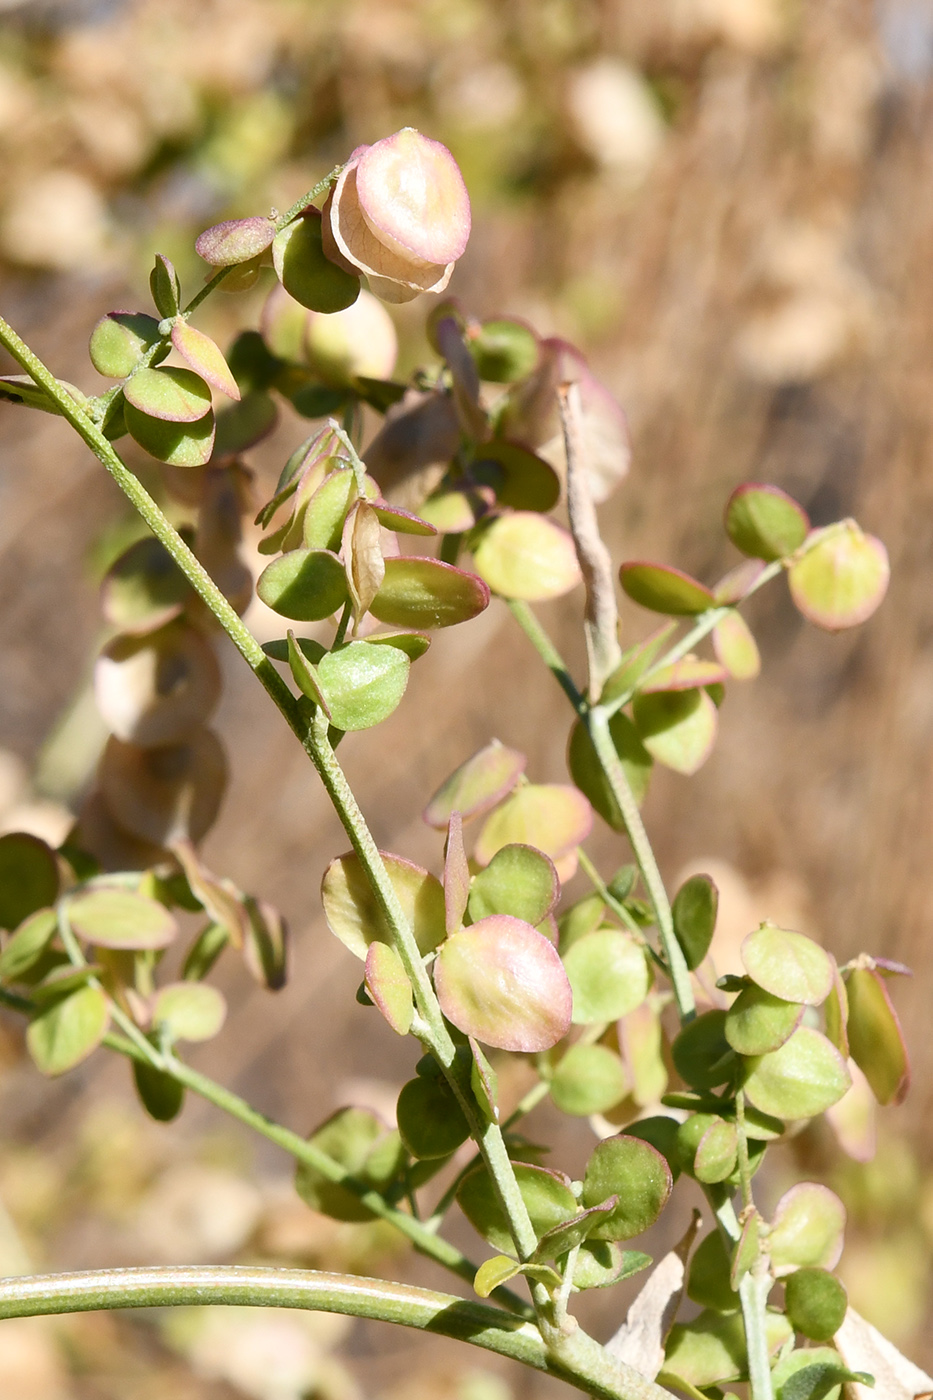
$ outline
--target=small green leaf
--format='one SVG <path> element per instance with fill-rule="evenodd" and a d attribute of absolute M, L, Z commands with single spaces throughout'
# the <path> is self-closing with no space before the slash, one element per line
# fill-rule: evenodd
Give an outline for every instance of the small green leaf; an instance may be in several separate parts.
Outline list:
<path fill-rule="evenodd" d="M 247 917 L 243 943 L 243 958 L 247 969 L 257 984 L 271 991 L 278 991 L 285 985 L 287 973 L 288 933 L 287 924 L 276 907 L 265 901 L 246 896 L 243 900 L 243 908 Z"/>
<path fill-rule="evenodd" d="M 774 996 L 754 984 L 744 988 L 727 1012 L 725 1026 L 725 1037 L 735 1051 L 743 1056 L 760 1056 L 775 1050 L 785 1043 L 800 1024 L 804 1010 L 801 1004 L 787 1001 Z"/>
<path fill-rule="evenodd" d="M 520 511 L 547 513 L 556 505 L 560 495 L 560 480 L 552 467 L 548 463 L 524 446 L 501 439 L 493 439 L 478 447 L 475 459 L 470 468 L 470 479 L 494 489 L 498 503 Z"/>
<path fill-rule="evenodd" d="M 706 1310 L 691 1322 L 674 1324 L 667 1342 L 664 1370 L 701 1389 L 746 1378 L 748 1366 L 744 1329 L 741 1313 L 723 1314 Z M 792 1328 L 783 1315 L 768 1311 L 765 1329 L 768 1352 L 773 1355 L 792 1337 Z"/>
<path fill-rule="evenodd" d="M 542 601 L 562 596 L 582 581 L 574 543 L 569 533 L 550 519 L 535 512 L 522 510 L 499 516 L 484 531 L 473 553 L 476 570 L 488 586 L 500 596 L 531 601 Z"/>
<path fill-rule="evenodd" d="M 59 873 L 55 855 L 46 842 L 31 834 L 22 832 L 10 832 L 0 837 L 0 927 L 13 931 L 31 914 L 55 903 L 59 890 Z"/>
<path fill-rule="evenodd" d="M 216 267 L 232 266 L 250 261 L 261 254 L 272 242 L 276 232 L 274 220 L 260 216 L 224 221 L 207 229 L 199 235 L 195 243 L 195 250 L 202 259 Z"/>
<path fill-rule="evenodd" d="M 54 909 L 42 909 L 27 917 L 16 930 L 0 954 L 0 983 L 7 984 L 17 982 L 37 964 L 49 946 L 57 931 L 57 918 Z"/>
<path fill-rule="evenodd" d="M 834 1275 L 820 1267 L 805 1267 L 791 1274 L 785 1279 L 785 1306 L 788 1317 L 796 1331 L 817 1342 L 826 1342 L 832 1339 L 843 1323 L 848 1305 L 846 1290 Z"/>
<path fill-rule="evenodd" d="M 578 1204 L 565 1178 L 544 1168 L 516 1161 L 513 1167 L 517 1184 L 526 1205 L 536 1237 L 540 1239 L 557 1226 L 577 1215 Z M 486 1168 L 481 1165 L 468 1173 L 460 1184 L 457 1193 L 457 1201 L 467 1218 L 480 1235 L 495 1249 L 514 1257 L 516 1253 L 508 1222 Z"/>
<path fill-rule="evenodd" d="M 428 1078 L 417 1076 L 402 1086 L 397 1105 L 397 1121 L 403 1143 L 412 1156 L 421 1160 L 430 1160 L 447 1157 L 469 1137 L 469 1125 L 452 1089 L 442 1076 Z"/>
<path fill-rule="evenodd" d="M 455 770 L 435 793 L 424 810 L 423 819 L 429 826 L 441 830 L 446 829 L 452 811 L 459 811 L 464 823 L 489 811 L 506 797 L 518 783 L 527 763 L 525 756 L 494 739 Z"/>
<path fill-rule="evenodd" d="M 407 1035 L 412 1023 L 414 1010 L 412 989 L 400 957 L 393 946 L 374 940 L 369 947 L 366 958 L 365 986 L 368 993 L 396 1034 Z"/>
<path fill-rule="evenodd" d="M 715 928 L 718 909 L 718 889 L 709 875 L 699 874 L 689 878 L 679 889 L 672 903 L 672 912 L 675 934 L 683 952 L 688 969 L 692 971 L 701 965 L 708 952 Z"/>
<path fill-rule="evenodd" d="M 159 1122 L 169 1122 L 177 1117 L 183 1107 L 185 1092 L 184 1086 L 171 1075 L 146 1062 L 134 1060 L 132 1066 L 134 1083 L 141 1104 L 150 1117 Z"/>
<path fill-rule="evenodd" d="M 609 1215 L 592 1231 L 592 1238 L 613 1241 L 627 1240 L 640 1234 L 654 1224 L 668 1199 L 672 1188 L 672 1176 L 665 1158 L 645 1141 L 625 1134 L 600 1141 L 587 1163 L 583 1181 L 582 1204 L 587 1208 L 604 1202 L 614 1195 L 618 1197 L 618 1203 Z"/>
<path fill-rule="evenodd" d="M 240 389 L 220 349 L 210 337 L 180 319 L 174 324 L 171 337 L 173 346 L 192 371 L 220 392 L 237 402 L 241 399 Z M 145 411 L 153 412 L 141 404 L 136 404 Z"/>
<path fill-rule="evenodd" d="M 682 691 L 720 686 L 728 679 L 728 673 L 720 663 L 688 655 L 670 664 L 660 667 L 649 675 L 639 687 L 639 693 L 645 695 L 671 691 Z"/>
<path fill-rule="evenodd" d="M 751 680 L 759 675 L 761 667 L 761 658 L 754 636 L 744 618 L 737 612 L 731 612 L 718 623 L 712 633 L 712 643 L 717 658 L 730 676 L 737 680 Z"/>
<path fill-rule="evenodd" d="M 673 1042 L 671 1049 L 675 1067 L 683 1080 L 694 1088 L 703 1090 L 716 1088 L 734 1077 L 739 1067 L 739 1060 L 725 1037 L 725 1010 L 710 1010 L 683 1027 Z"/>
<path fill-rule="evenodd" d="M 160 339 L 158 320 L 144 313 L 110 312 L 99 321 L 91 335 L 89 347 L 90 357 L 95 369 L 106 378 L 123 379 L 132 374 L 141 359 Z"/>
<path fill-rule="evenodd" d="M 865 1075 L 879 1104 L 902 1103 L 910 1085 L 910 1063 L 900 1024 L 883 979 L 875 969 L 855 967 L 848 975 L 845 986 L 848 1003 L 848 1033 L 850 1054 Z"/>
<path fill-rule="evenodd" d="M 863 533 L 855 521 L 847 520 L 811 533 L 804 549 L 790 568 L 788 580 L 793 601 L 804 617 L 825 630 L 834 632 L 858 625 L 868 619 L 879 606 L 887 590 L 890 572 L 887 553 L 882 542 L 873 536 Z"/>
<path fill-rule="evenodd" d="M 654 1115 L 646 1118 L 639 1119 L 627 1126 L 625 1135 L 641 1139 L 656 1149 L 665 1158 L 672 1173 L 672 1181 L 676 1181 L 681 1171 L 678 1138 L 679 1123 L 676 1119 L 663 1115 Z"/>
<path fill-rule="evenodd" d="M 849 1381 L 864 1385 L 874 1385 L 874 1377 L 847 1369 L 837 1351 L 829 1347 L 809 1347 L 801 1350 L 793 1350 L 783 1355 L 774 1368 L 772 1379 L 776 1400 L 839 1400 L 842 1385 Z"/>
<path fill-rule="evenodd" d="M 99 988 L 85 985 L 64 998 L 56 1000 L 30 1022 L 26 1035 L 27 1048 L 38 1069 L 44 1074 L 51 1077 L 67 1072 L 88 1057 L 103 1039 L 110 1022 L 110 1007 L 104 992 Z"/>
<path fill-rule="evenodd" d="M 687 1296 L 701 1307 L 722 1313 L 738 1312 L 740 1306 L 739 1294 L 734 1290 L 730 1281 L 730 1260 L 719 1229 L 715 1229 L 707 1234 L 696 1248 L 691 1258 L 687 1283 Z"/>
<path fill-rule="evenodd" d="M 101 585 L 102 610 L 106 621 L 125 632 L 149 632 L 175 619 L 193 596 L 191 586 L 161 542 L 151 536 L 133 543 L 111 566 Z"/>
<path fill-rule="evenodd" d="M 73 930 L 79 937 L 96 946 L 128 950 L 161 949 L 169 946 L 179 932 L 177 922 L 165 906 L 155 900 L 130 890 L 113 888 L 98 888 L 75 896 L 68 901 L 68 917 Z"/>
<path fill-rule="evenodd" d="M 804 1025 L 799 1027 L 780 1048 L 766 1055 L 746 1060 L 747 1072 L 744 1088 L 748 1100 L 763 1112 L 790 1121 L 816 1116 L 840 1100 L 851 1084 L 851 1079 L 845 1062 L 830 1041 L 816 1030 Z"/>
<path fill-rule="evenodd" d="M 481 866 L 486 866 L 503 846 L 514 843 L 532 846 L 556 861 L 573 851 L 589 834 L 592 824 L 592 811 L 585 797 L 570 785 L 550 784 L 526 784 L 515 789 L 501 805 L 486 819 L 474 846 L 474 859 Z"/>
<path fill-rule="evenodd" d="M 697 772 L 709 756 L 715 743 L 717 728 L 716 706 L 705 690 L 694 689 L 636 696 L 633 702 L 633 714 L 635 725 L 644 746 L 654 759 L 677 772 L 689 776 Z"/>
<path fill-rule="evenodd" d="M 369 1110 L 351 1107 L 339 1110 L 318 1127 L 308 1141 L 333 1160 L 365 1188 L 384 1191 L 404 1167 L 405 1154 L 398 1132 L 389 1129 Z M 330 1179 L 310 1164 L 299 1161 L 294 1182 L 298 1194 L 311 1208 L 340 1221 L 353 1222 L 368 1221 L 375 1218 L 351 1187 Z"/>
<path fill-rule="evenodd" d="M 348 597 L 346 574 L 343 565 L 335 553 L 324 550 L 312 550 L 301 548 L 284 554 L 267 566 L 257 581 L 256 592 L 262 602 L 279 614 L 294 620 L 313 621 L 327 618 L 343 606 Z"/>
<path fill-rule="evenodd" d="M 303 530 L 303 543 L 306 548 L 336 551 L 340 549 L 345 519 L 351 506 L 359 496 L 354 471 L 344 468 L 328 473 L 308 501 L 305 511 Z"/>
<path fill-rule="evenodd" d="M 240 401 L 222 408 L 216 415 L 216 428 L 214 450 L 216 458 L 235 455 L 254 445 L 270 434 L 277 425 L 279 414 L 275 403 L 269 394 L 261 391 L 245 392 Z"/>
<path fill-rule="evenodd" d="M 583 1024 L 616 1020 L 632 1011 L 643 1002 L 650 988 L 651 977 L 644 949 L 629 933 L 610 927 L 595 930 L 574 942 L 564 955 L 564 965 L 573 993 L 573 1024 Z"/>
<path fill-rule="evenodd" d="M 473 1288 L 479 1297 L 486 1298 L 498 1287 L 507 1283 L 521 1271 L 521 1266 L 514 1260 L 502 1254 L 486 1260 L 475 1273 Z"/>
<path fill-rule="evenodd" d="M 725 528 L 732 542 L 744 553 L 752 557 L 768 561 L 784 558 L 794 553 L 806 538 L 810 523 L 805 511 L 792 497 L 776 486 L 749 483 L 739 486 L 730 496 L 725 509 Z"/>
<path fill-rule="evenodd" d="M 157 993 L 153 1004 L 152 1015 L 154 1026 L 164 1029 L 170 1039 L 197 1042 L 210 1040 L 220 1032 L 226 1018 L 226 1003 L 220 991 L 208 984 L 189 980 L 164 985 Z"/>
<path fill-rule="evenodd" d="M 389 625 L 424 630 L 453 626 L 471 619 L 488 607 L 489 591 L 484 582 L 475 575 L 434 559 L 423 557 L 392 557 L 385 559 L 385 577 L 369 609 L 377 620 Z"/>
<path fill-rule="evenodd" d="M 799 933 L 781 929 L 766 921 L 758 929 L 747 936 L 741 946 L 742 961 L 749 975 L 762 989 L 783 1000 L 815 1006 L 824 1001 L 833 987 L 833 960 L 815 941 Z"/>
<path fill-rule="evenodd" d="M 567 759 L 570 776 L 598 813 L 614 830 L 623 831 L 625 827 L 623 816 L 584 722 L 578 718 L 571 729 Z M 608 720 L 610 738 L 636 800 L 640 804 L 647 792 L 654 760 L 644 745 L 634 725 L 627 715 L 619 711 Z"/>
<path fill-rule="evenodd" d="M 503 914 L 483 919 L 449 937 L 441 946 L 433 969 L 439 1003 L 446 1017 L 460 1030 L 484 1044 L 528 1054 L 550 1048 L 567 1033 L 570 1023 L 572 992 L 557 951 L 547 939 L 526 922 Z"/>
<path fill-rule="evenodd" d="M 329 706 L 323 691 L 316 667 L 309 654 L 312 649 L 309 645 L 302 646 L 301 642 L 309 639 L 297 639 L 290 628 L 286 640 L 286 658 L 293 676 L 302 693 L 316 705 L 321 707 L 329 720 L 331 719 Z M 326 653 L 323 648 L 314 647 L 315 658 L 318 662 Z"/>
<path fill-rule="evenodd" d="M 650 1256 L 640 1251 L 622 1249 L 617 1243 L 587 1239 L 580 1247 L 573 1273 L 573 1292 L 610 1286 L 637 1273 L 650 1266 L 653 1261 Z"/>
<path fill-rule="evenodd" d="M 606 905 L 601 895 L 593 893 L 579 900 L 560 916 L 558 923 L 559 931 L 559 945 L 562 956 L 580 939 L 599 928 L 603 923 L 606 910 Z"/>
<path fill-rule="evenodd" d="M 619 1202 L 614 1196 L 600 1204 L 581 1211 L 577 1215 L 552 1229 L 542 1236 L 532 1258 L 536 1260 L 552 1260 L 557 1259 L 586 1240 L 596 1226 L 613 1211 Z"/>
<path fill-rule="evenodd" d="M 370 728 L 380 723 L 395 711 L 404 696 L 408 681 L 410 661 L 404 651 L 393 646 L 372 645 L 369 641 L 355 641 L 322 657 L 318 667 L 318 677 L 332 723 L 341 730 L 354 732 Z"/>
<path fill-rule="evenodd" d="M 698 1143 L 693 1164 L 693 1174 L 701 1184 L 715 1184 L 729 1178 L 736 1167 L 738 1143 L 737 1129 L 734 1123 L 719 1119 L 710 1124 Z"/>
<path fill-rule="evenodd" d="M 370 943 L 376 940 L 392 945 L 392 935 L 356 855 L 351 853 L 335 859 L 328 867 L 322 883 L 322 897 L 325 916 L 330 929 L 356 957 L 365 960 Z M 398 856 L 381 853 L 390 879 L 422 954 L 432 951 L 446 936 L 444 891 L 439 881 L 426 870 Z"/>
<path fill-rule="evenodd" d="M 356 302 L 360 292 L 360 279 L 333 263 L 325 256 L 322 245 L 322 219 L 319 210 L 310 207 L 303 215 L 277 233 L 272 244 L 273 264 L 278 278 L 291 297 L 301 305 L 315 312 L 331 314 L 344 310 Z"/>
<path fill-rule="evenodd" d="M 160 317 L 169 318 L 176 316 L 180 309 L 181 292 L 178 276 L 172 263 L 163 254 L 156 254 L 153 268 L 149 279 L 151 295 Z"/>
<path fill-rule="evenodd" d="M 628 1088 L 628 1078 L 623 1064 L 618 1055 L 602 1045 L 577 1045 L 571 1047 L 561 1059 L 550 1080 L 549 1087 L 552 1100 L 559 1110 L 572 1116 L 587 1117 L 594 1114 L 605 1113 L 624 1097 Z"/>
<path fill-rule="evenodd" d="M 553 863 L 549 857 L 530 846 L 513 843 L 499 849 L 486 867 L 475 876 L 469 895 L 469 911 L 472 922 L 476 922 L 492 914 L 509 914 L 537 927 L 552 910 L 559 897 L 560 885 Z"/>
<path fill-rule="evenodd" d="M 156 459 L 177 467 L 192 468 L 205 465 L 211 458 L 214 445 L 215 426 L 213 412 L 209 410 L 197 422 L 183 423 L 168 421 L 143 413 L 127 401 L 124 411 L 127 431 L 142 448 Z"/>
<path fill-rule="evenodd" d="M 842 1201 L 828 1188 L 820 1184 L 805 1182 L 791 1187 L 780 1199 L 775 1210 L 768 1242 L 773 1267 L 779 1277 L 799 1267 L 815 1266 L 832 1269 L 842 1254 L 847 1213 Z"/>
<path fill-rule="evenodd" d="M 124 396 L 127 403 L 147 417 L 175 423 L 195 424 L 210 411 L 212 403 L 210 389 L 201 376 L 189 369 L 174 367 L 150 368 L 143 367 L 137 370 L 124 386 Z"/>
<path fill-rule="evenodd" d="M 634 602 L 653 611 L 674 616 L 682 616 L 699 614 L 714 606 L 713 596 L 709 589 L 679 569 L 640 561 L 632 561 L 621 566 L 620 579 L 623 590 Z"/>
<path fill-rule="evenodd" d="M 525 378 L 536 367 L 539 357 L 538 338 L 530 326 L 521 321 L 506 318 L 484 320 L 478 328 L 470 328 L 466 343 L 475 361 L 480 379 L 496 383 L 511 383 Z"/>

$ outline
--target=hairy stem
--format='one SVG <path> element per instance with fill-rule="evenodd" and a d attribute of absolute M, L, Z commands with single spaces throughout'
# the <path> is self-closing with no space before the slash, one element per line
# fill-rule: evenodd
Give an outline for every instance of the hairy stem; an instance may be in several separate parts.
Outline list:
<path fill-rule="evenodd" d="M 213 1304 L 280 1307 L 339 1313 L 392 1323 L 454 1338 L 505 1356 L 552 1375 L 601 1400 L 670 1400 L 669 1394 L 631 1368 L 617 1363 L 589 1338 L 570 1338 L 567 1349 L 572 1365 L 551 1356 L 534 1326 L 508 1317 L 489 1306 L 414 1286 L 323 1272 L 223 1266 L 120 1269 L 0 1280 L 0 1319 L 110 1309 Z"/>
<path fill-rule="evenodd" d="M 739 1285 L 739 1293 L 741 1301 L 748 1359 L 751 1400 L 772 1400 L 773 1392 L 770 1358 L 765 1327 L 766 1317 L 766 1303 L 773 1282 L 767 1272 L 766 1260 L 760 1257 L 755 1266 L 744 1275 Z"/>

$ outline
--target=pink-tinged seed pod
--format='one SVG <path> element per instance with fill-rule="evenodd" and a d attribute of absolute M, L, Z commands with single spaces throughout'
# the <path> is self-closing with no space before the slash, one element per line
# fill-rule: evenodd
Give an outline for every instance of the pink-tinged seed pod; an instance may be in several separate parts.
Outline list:
<path fill-rule="evenodd" d="M 326 256 L 349 271 L 366 273 L 372 291 L 388 302 L 403 303 L 426 291 L 440 292 L 446 287 L 456 261 L 464 252 L 471 229 L 470 201 L 460 171 L 448 148 L 409 127 L 392 136 L 355 150 L 330 193 L 324 209 L 323 244 Z"/>

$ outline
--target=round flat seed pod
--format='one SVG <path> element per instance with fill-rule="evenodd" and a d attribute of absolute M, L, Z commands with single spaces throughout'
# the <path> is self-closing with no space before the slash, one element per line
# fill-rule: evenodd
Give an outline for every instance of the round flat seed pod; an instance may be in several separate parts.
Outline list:
<path fill-rule="evenodd" d="M 645 608 L 671 616 L 687 616 L 701 613 L 714 606 L 714 599 L 710 590 L 681 570 L 648 562 L 632 561 L 621 566 L 620 579 L 623 590 L 632 600 Z"/>
<path fill-rule="evenodd" d="M 168 421 L 143 413 L 127 401 L 124 409 L 126 428 L 136 443 L 156 459 L 177 467 L 190 468 L 206 465 L 213 453 L 215 429 L 214 416 L 211 409 L 195 422 Z"/>
<path fill-rule="evenodd" d="M 275 612 L 294 620 L 307 621 L 322 620 L 337 611 L 348 600 L 346 570 L 337 555 L 325 550 L 302 549 L 291 550 L 272 562 L 261 574 L 255 587 L 260 599 Z"/>
<path fill-rule="evenodd" d="M 820 1184 L 804 1182 L 791 1187 L 780 1199 L 774 1213 L 769 1241 L 769 1249 L 773 1266 L 778 1277 L 802 1267 L 834 1268 L 842 1254 L 846 1221 L 846 1210 L 838 1196 L 827 1187 Z"/>
<path fill-rule="evenodd" d="M 127 382 L 124 388 L 126 403 L 148 417 L 178 423 L 193 423 L 202 419 L 212 406 L 210 389 L 202 378 L 191 370 L 176 367 L 140 368 Z"/>
<path fill-rule="evenodd" d="M 118 825 L 140 839 L 162 846 L 184 838 L 199 842 L 215 822 L 227 783 L 227 761 L 220 741 L 210 730 L 201 728 L 183 743 L 147 749 L 112 738 L 104 750 L 99 772 L 100 787 L 107 807 Z"/>
<path fill-rule="evenodd" d="M 754 1107 L 777 1118 L 791 1120 L 814 1117 L 839 1101 L 851 1085 L 851 1078 L 845 1062 L 830 1041 L 820 1033 L 807 1026 L 800 1026 L 780 1048 L 766 1055 L 746 1061 L 748 1071 L 744 1086 L 745 1094 Z"/>
<path fill-rule="evenodd" d="M 0 837 L 0 926 L 12 931 L 18 927 L 24 919 L 38 910 L 54 904 L 58 896 L 60 880 L 56 858 L 48 844 L 36 836 L 22 832 L 11 832 Z"/>
<path fill-rule="evenodd" d="M 448 937 L 441 946 L 434 968 L 435 985 L 443 1013 L 459 1029 L 486 1045 L 527 1053 L 548 1049 L 565 1035 L 570 1025 L 572 995 L 569 982 L 556 950 L 546 938 L 524 921 L 501 914 L 484 919 Z"/>
<path fill-rule="evenodd" d="M 324 254 L 322 244 L 321 216 L 318 210 L 311 209 L 276 234 L 272 246 L 273 263 L 277 277 L 291 297 L 311 311 L 330 314 L 346 309 L 356 301 L 360 293 L 360 279 L 329 260 Z"/>
<path fill-rule="evenodd" d="M 725 528 L 732 542 L 745 554 L 766 561 L 784 558 L 794 553 L 804 541 L 809 531 L 810 522 L 804 509 L 784 491 L 773 485 L 748 483 L 740 486 L 730 496 L 725 509 Z"/>
<path fill-rule="evenodd" d="M 741 958 L 748 974 L 759 987 L 776 997 L 805 1005 L 818 1006 L 829 995 L 834 983 L 834 967 L 832 959 L 815 941 L 800 933 L 781 929 L 771 923 L 765 923 L 745 938 L 741 947 Z"/>
<path fill-rule="evenodd" d="M 645 1000 L 651 985 L 651 977 L 644 949 L 631 934 L 615 928 L 608 927 L 598 929 L 580 938 L 565 952 L 563 961 L 573 992 L 573 1023 L 582 1025 L 605 1021 L 615 1021 L 633 1011 Z"/>
<path fill-rule="evenodd" d="M 95 665 L 94 678 L 95 700 L 108 727 L 120 739 L 148 747 L 179 742 L 209 718 L 219 701 L 222 683 L 219 667 L 211 645 L 200 631 L 184 624 L 173 624 L 144 637 L 124 636 L 115 638 L 103 650 Z"/>
<path fill-rule="evenodd" d="M 160 340 L 158 320 L 144 313 L 116 312 L 109 313 L 100 320 L 91 335 L 89 349 L 92 364 L 100 374 L 113 379 L 123 379 L 132 373 L 146 352 Z"/>

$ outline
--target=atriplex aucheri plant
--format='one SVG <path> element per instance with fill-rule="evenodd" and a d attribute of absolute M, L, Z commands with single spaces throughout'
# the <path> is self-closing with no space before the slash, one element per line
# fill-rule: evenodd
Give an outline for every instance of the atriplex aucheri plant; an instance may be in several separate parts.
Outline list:
<path fill-rule="evenodd" d="M 867 1097 L 897 1103 L 908 1088 L 908 1062 L 886 982 L 906 969 L 865 953 L 843 968 L 811 938 L 764 922 L 742 944 L 743 975 L 718 977 L 709 952 L 718 912 L 715 883 L 696 874 L 669 899 L 638 810 L 655 762 L 691 775 L 712 750 L 725 685 L 755 677 L 760 659 L 741 604 L 783 573 L 803 617 L 831 631 L 859 624 L 875 611 L 888 583 L 885 548 L 849 519 L 814 531 L 799 504 L 773 485 L 740 484 L 727 501 L 724 525 L 742 560 L 712 588 L 669 566 L 629 560 L 618 575 L 627 597 L 664 620 L 647 639 L 622 649 L 612 566 L 594 512 L 627 473 L 626 420 L 575 349 L 508 318 L 477 322 L 454 300 L 434 303 L 427 330 L 438 359 L 406 384 L 394 381 L 395 332 L 382 304 L 443 290 L 470 234 L 470 207 L 458 168 L 445 148 L 408 128 L 354 154 L 286 213 L 231 221 L 203 232 L 196 245 L 213 275 L 186 306 L 172 264 L 158 255 L 150 281 L 156 314 L 109 312 L 92 331 L 91 362 L 114 385 L 92 399 L 54 376 L 2 320 L 0 340 L 26 373 L 2 380 L 3 397 L 64 416 L 114 477 L 151 530 L 109 568 L 101 601 L 112 634 L 96 662 L 96 699 L 112 733 L 77 826 L 59 851 L 22 832 L 0 838 L 0 1004 L 28 1018 L 27 1049 L 43 1074 L 65 1074 L 102 1044 L 130 1061 L 143 1108 L 165 1122 L 192 1090 L 292 1154 L 303 1200 L 340 1221 L 384 1219 L 488 1303 L 355 1276 L 266 1268 L 158 1268 L 13 1279 L 0 1283 L 0 1317 L 203 1301 L 332 1310 L 436 1331 L 503 1354 L 609 1400 L 722 1393 L 747 1380 L 754 1400 L 814 1400 L 878 1380 L 901 1398 L 933 1386 L 851 1310 L 833 1270 L 843 1248 L 844 1207 L 824 1185 L 798 1183 L 767 1221 L 755 1206 L 752 1179 L 772 1141 L 822 1113 L 850 1146 Z M 329 928 L 364 965 L 358 998 L 421 1051 L 398 1100 L 396 1129 L 351 1104 L 302 1139 L 187 1065 L 178 1048 L 220 1032 L 225 1002 L 206 978 L 228 949 L 272 992 L 286 979 L 286 931 L 276 909 L 206 869 L 197 854 L 225 788 L 225 750 L 208 725 L 221 688 L 210 635 L 224 629 L 312 760 L 353 848 L 328 865 L 321 894 Z M 497 594 L 570 700 L 569 785 L 535 783 L 522 754 L 491 739 L 430 797 L 424 819 L 445 837 L 442 878 L 376 846 L 334 752 L 346 733 L 376 726 L 396 709 L 434 628 L 468 624 Z M 253 583 L 237 552 L 251 476 L 238 458 L 275 426 L 277 394 L 318 425 L 287 461 L 274 496 L 262 508 L 260 599 L 288 622 L 332 624 L 328 642 L 293 631 L 261 647 L 241 622 Z M 654 1268 L 619 1332 L 603 1347 L 576 1323 L 573 1296 L 650 1268 L 650 1257 L 627 1246 L 658 1219 L 681 1173 L 701 1184 L 714 1227 L 695 1244 L 696 1228 Z M 514 1130 L 547 1094 L 561 1112 L 591 1120 L 599 1136 L 581 1181 L 572 1181 Z M 257 330 L 241 332 L 226 355 L 191 320 L 208 293 L 250 287 L 270 261 L 277 275 Z M 576 683 L 529 606 L 583 583 L 587 678 Z M 160 463 L 177 530 L 113 447 L 126 433 Z M 634 861 L 603 877 L 583 850 L 595 814 L 627 839 Z M 506 1118 L 499 1110 L 496 1069 L 508 1055 L 530 1056 L 538 1082 Z M 477 1267 L 440 1233 L 455 1204 L 493 1251 Z M 160 976 L 160 958 L 179 935 L 177 909 L 202 915 L 175 982 Z M 592 890 L 567 908 L 559 890 L 580 867 Z M 442 1194 L 431 1185 L 469 1138 L 476 1148 L 447 1173 Z M 385 418 L 364 449 L 363 405 Z M 677 1322 L 682 1295 L 703 1310 Z M 548 514 L 564 501 L 569 532 Z"/>

